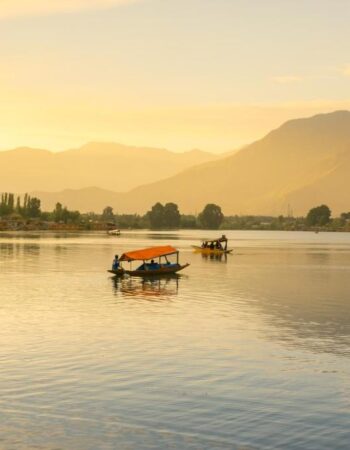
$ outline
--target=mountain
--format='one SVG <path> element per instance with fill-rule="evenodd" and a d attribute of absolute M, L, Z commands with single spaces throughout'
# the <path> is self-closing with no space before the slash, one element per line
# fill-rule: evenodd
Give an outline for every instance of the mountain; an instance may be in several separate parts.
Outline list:
<path fill-rule="evenodd" d="M 42 209 L 48 211 L 53 210 L 57 202 L 67 206 L 72 210 L 78 210 L 82 212 L 92 212 L 101 213 L 104 208 L 111 205 L 115 207 L 115 212 L 123 213 L 125 211 L 118 208 L 120 198 L 124 196 L 124 194 L 120 194 L 96 187 L 90 187 L 76 190 L 72 189 L 68 189 L 58 192 L 52 192 L 34 191 L 29 195 L 41 198 Z"/>
<path fill-rule="evenodd" d="M 57 191 L 65 189 L 79 189 L 91 186 L 98 186 L 103 189 L 118 191 L 127 191 L 139 185 L 156 181 L 173 175 L 191 166 L 216 159 L 216 155 L 197 150 L 180 153 L 171 152 L 163 149 L 134 147 L 111 143 L 90 143 L 80 148 L 54 153 L 46 150 L 27 148 L 19 148 L 12 150 L 0 152 L 0 164 L 1 170 L 0 191 L 21 192 L 38 190 L 51 191 Z"/>
<path fill-rule="evenodd" d="M 245 147 L 235 154 L 192 167 L 178 174 L 157 182 L 138 187 L 126 193 L 111 194 L 105 202 L 102 194 L 99 199 L 98 211 L 108 203 L 120 212 L 146 212 L 156 201 L 167 202 L 172 201 L 178 203 L 182 212 L 199 212 L 206 203 L 213 202 L 220 204 L 226 214 L 269 214 L 274 215 L 285 214 L 289 204 L 295 214 L 304 214 L 312 207 L 326 202 L 335 214 L 350 210 L 350 192 L 347 187 L 350 170 L 350 111 L 338 111 L 333 113 L 319 115 L 309 118 L 289 121 L 260 140 Z M 89 211 L 96 202 L 91 194 Z M 70 207 L 70 202 L 61 200 Z M 79 201 L 74 205 L 79 209 Z M 45 205 L 46 200 L 42 197 Z"/>

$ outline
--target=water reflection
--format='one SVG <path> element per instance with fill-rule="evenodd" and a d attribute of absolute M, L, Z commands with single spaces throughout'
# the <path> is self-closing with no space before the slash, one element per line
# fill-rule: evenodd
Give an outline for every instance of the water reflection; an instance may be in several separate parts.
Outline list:
<path fill-rule="evenodd" d="M 15 231 L 11 232 L 0 232 L 0 238 L 3 239 L 19 240 L 20 239 L 40 239 L 45 236 L 42 233 L 38 232 L 28 232 L 18 231 Z"/>
<path fill-rule="evenodd" d="M 165 241 L 174 240 L 178 240 L 182 238 L 178 234 L 172 233 L 168 233 L 154 232 L 152 233 L 148 233 L 144 236 L 148 239 L 157 240 L 167 240 Z"/>
<path fill-rule="evenodd" d="M 161 277 L 138 278 L 134 277 L 113 277 L 111 278 L 114 295 L 119 296 L 119 295 L 145 298 L 151 301 L 153 301 L 174 296 L 178 294 L 180 276 L 175 274 Z"/>
<path fill-rule="evenodd" d="M 312 251 L 306 252 L 307 264 L 312 264 L 327 265 L 331 263 L 331 256 L 330 252 L 329 252 L 324 249 L 316 249 L 318 250 L 313 249 Z"/>
<path fill-rule="evenodd" d="M 350 344 L 350 235 L 325 236 L 323 245 L 311 243 L 305 234 L 273 233 L 242 233 L 238 251 L 232 256 L 211 259 L 194 254 L 190 246 L 200 238 L 201 231 L 177 233 L 180 240 L 175 243 L 191 264 L 185 275 L 145 279 L 133 277 L 112 278 L 106 273 L 114 254 L 130 249 L 156 245 L 154 233 L 148 240 L 144 232 L 124 234 L 117 240 L 112 240 L 105 234 L 78 234 L 56 239 L 53 234 L 42 234 L 40 240 L 0 239 L 0 317 L 1 321 L 0 418 L 6 429 L 2 434 L 1 448 L 68 448 L 94 450 L 105 443 L 105 448 L 179 448 L 183 449 L 260 448 L 320 450 L 348 448 L 350 380 L 348 359 Z M 174 234 L 160 234 L 159 238 L 172 241 Z"/>
<path fill-rule="evenodd" d="M 201 255 L 203 260 L 216 261 L 220 262 L 227 263 L 227 254 L 208 254 L 202 253 Z"/>
<path fill-rule="evenodd" d="M 16 243 L 2 242 L 0 245 L 0 263 L 6 264 L 6 269 L 11 269 L 18 270 L 21 266 L 21 270 L 23 270 L 23 265 L 27 266 L 29 261 L 33 261 L 39 259 L 41 251 L 40 245 L 36 243 L 24 244 Z"/>

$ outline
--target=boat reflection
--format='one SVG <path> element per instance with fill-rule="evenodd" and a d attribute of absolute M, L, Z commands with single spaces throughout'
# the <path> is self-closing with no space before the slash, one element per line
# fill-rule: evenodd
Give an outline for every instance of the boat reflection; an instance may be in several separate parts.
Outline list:
<path fill-rule="evenodd" d="M 111 278 L 113 285 L 114 294 L 119 295 L 146 298 L 150 300 L 156 300 L 173 296 L 178 294 L 180 276 L 175 274 L 169 276 L 136 278 L 134 277 L 113 277 Z"/>
<path fill-rule="evenodd" d="M 202 253 L 201 255 L 203 260 L 213 261 L 224 262 L 222 263 L 227 263 L 227 254 L 210 254 Z"/>

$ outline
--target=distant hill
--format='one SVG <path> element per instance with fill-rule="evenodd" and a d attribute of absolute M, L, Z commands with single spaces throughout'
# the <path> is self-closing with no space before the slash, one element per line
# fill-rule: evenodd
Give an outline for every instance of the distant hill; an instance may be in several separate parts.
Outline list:
<path fill-rule="evenodd" d="M 12 150 L 0 152 L 0 165 L 1 169 L 0 186 L 0 191 L 22 192 L 35 190 L 56 191 L 67 189 L 79 189 L 94 186 L 113 191 L 127 191 L 137 186 L 166 178 L 194 165 L 217 159 L 216 155 L 197 150 L 180 153 L 171 152 L 164 149 L 132 147 L 113 143 L 90 143 L 79 148 L 55 153 L 45 150 L 29 148 L 19 148 Z"/>
<path fill-rule="evenodd" d="M 74 207 L 84 210 L 99 210 L 108 203 L 120 212 L 144 212 L 157 201 L 165 202 L 172 201 L 177 202 L 183 212 L 199 212 L 207 202 L 219 203 L 226 214 L 286 214 L 289 203 L 295 214 L 305 214 L 310 207 L 326 202 L 336 214 L 350 209 L 350 191 L 347 186 L 350 172 L 350 111 L 338 111 L 333 113 L 320 115 L 309 118 L 289 121 L 260 140 L 229 156 L 192 167 L 178 174 L 157 182 L 138 187 L 125 194 L 117 194 L 109 193 L 106 197 L 100 192 L 98 198 L 89 193 L 91 207 L 83 206 L 83 192 L 75 193 Z M 72 205 L 73 193 L 59 194 L 62 201 L 68 205 Z M 52 206 L 52 193 L 50 203 L 43 193 L 42 198 L 45 204 Z"/>
<path fill-rule="evenodd" d="M 118 207 L 120 198 L 126 194 L 121 194 L 95 187 L 90 187 L 76 190 L 69 189 L 58 192 L 47 192 L 37 191 L 31 192 L 31 195 L 41 199 L 43 210 L 53 210 L 57 202 L 59 202 L 73 210 L 78 210 L 82 212 L 92 212 L 101 213 L 106 206 L 112 206 L 115 208 L 115 212 L 124 213 L 124 209 L 119 209 Z"/>

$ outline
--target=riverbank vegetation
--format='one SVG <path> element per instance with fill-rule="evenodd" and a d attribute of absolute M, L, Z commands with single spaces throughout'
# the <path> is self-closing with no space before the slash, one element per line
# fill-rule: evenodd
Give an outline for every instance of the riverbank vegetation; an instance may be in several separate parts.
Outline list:
<path fill-rule="evenodd" d="M 133 214 L 122 214 L 114 212 L 112 207 L 106 206 L 101 213 L 90 212 L 86 213 L 70 210 L 58 202 L 52 211 L 42 211 L 40 199 L 26 194 L 22 196 L 16 196 L 12 193 L 2 193 L 0 199 L 0 230 L 108 230 L 116 228 L 121 229 L 150 229 L 159 230 L 182 229 L 262 230 L 319 231 L 350 231 L 350 212 L 344 212 L 338 217 L 332 217 L 330 208 L 326 205 L 321 205 L 311 209 L 305 217 L 280 216 L 236 215 L 224 216 L 220 206 L 215 204 L 207 204 L 199 214 L 182 214 L 176 204 L 169 202 L 164 205 L 158 202 L 145 215 Z"/>

